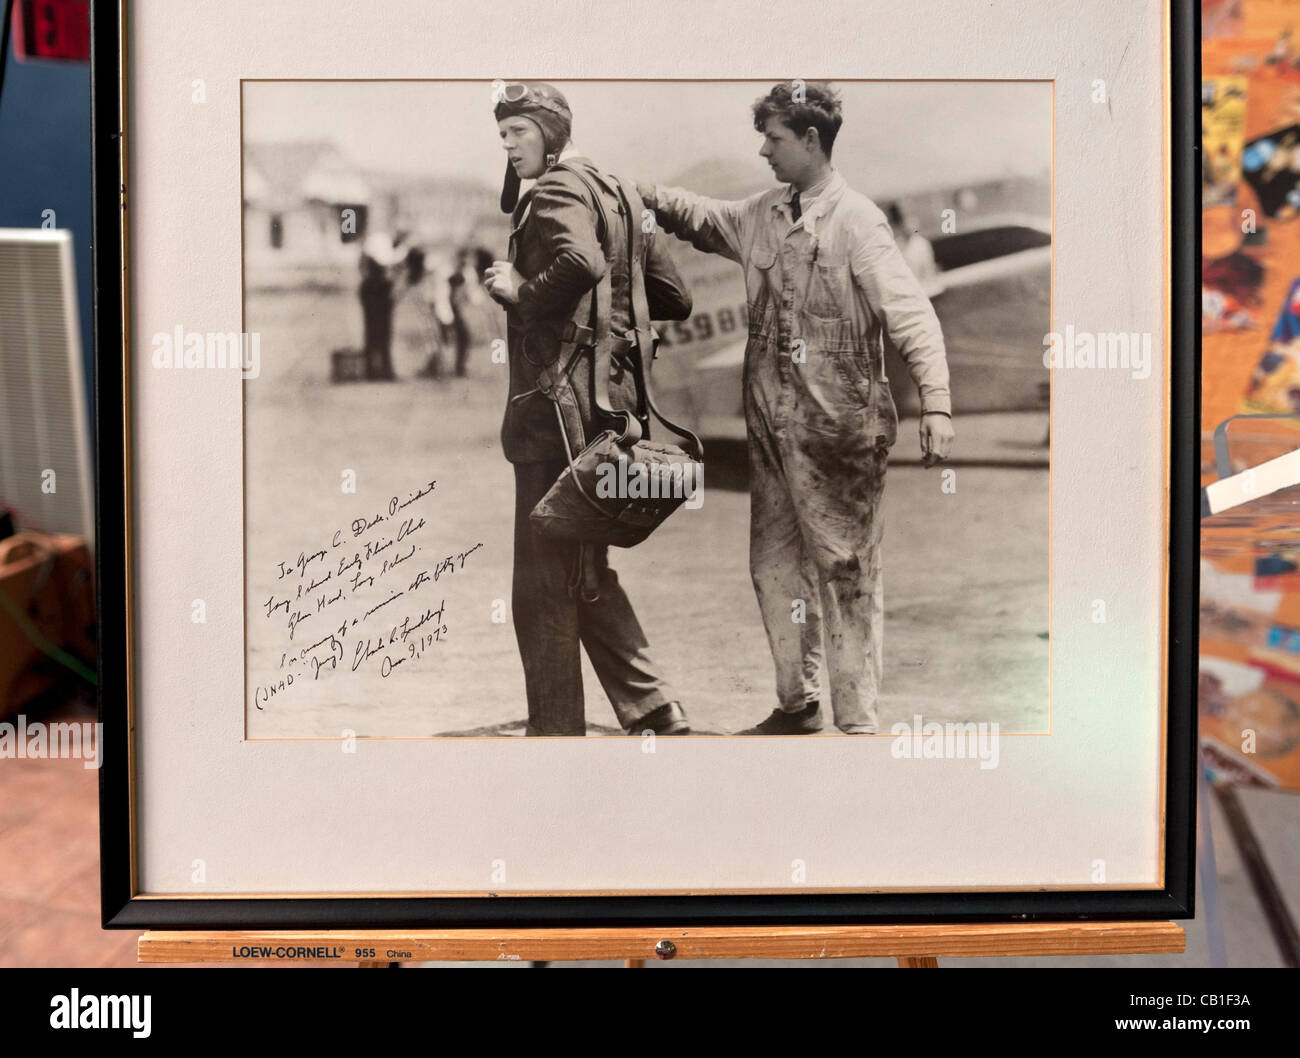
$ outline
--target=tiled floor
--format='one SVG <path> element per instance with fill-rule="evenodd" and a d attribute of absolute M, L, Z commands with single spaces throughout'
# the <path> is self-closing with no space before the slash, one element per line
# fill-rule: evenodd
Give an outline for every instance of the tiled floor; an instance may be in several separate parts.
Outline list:
<path fill-rule="evenodd" d="M 100 929 L 98 802 L 98 771 L 78 759 L 0 759 L 0 967 L 135 966 L 138 932 Z M 45 714 L 36 709 L 27 713 L 28 722 L 94 722 L 94 713 L 85 703 L 69 705 Z"/>
<path fill-rule="evenodd" d="M 99 923 L 97 772 L 77 760 L 0 759 L 0 966 L 135 966 L 137 932 L 101 930 Z M 1223 815 L 1216 803 L 1211 814 L 1217 857 L 1221 912 L 1230 966 L 1280 966 L 1281 960 L 1227 830 Z M 1300 796 L 1247 790 L 1241 798 L 1294 916 L 1300 912 Z M 1209 966 L 1205 908 L 1198 885 L 1198 918 L 1187 924 L 1187 955 L 1179 956 L 1049 959 L 944 960 L 943 965 L 1124 965 Z M 93 719 L 88 713 L 69 710 L 39 719 L 77 721 Z M 850 960 L 802 965 L 893 965 L 892 960 Z M 749 966 L 773 964 L 751 960 Z"/>
<path fill-rule="evenodd" d="M 54 760 L 0 759 L 0 966 L 134 965 L 136 933 L 99 929 L 99 874 L 97 796 L 97 770 L 84 768 L 81 760 Z"/>

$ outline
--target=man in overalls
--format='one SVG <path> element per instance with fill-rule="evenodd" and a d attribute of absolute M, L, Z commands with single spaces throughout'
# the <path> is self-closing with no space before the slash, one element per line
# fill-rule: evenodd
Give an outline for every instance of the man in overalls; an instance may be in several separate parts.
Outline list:
<path fill-rule="evenodd" d="M 529 514 L 567 467 L 565 436 L 576 451 L 596 435 L 590 328 L 574 326 L 575 314 L 585 319 L 590 296 L 609 272 L 608 327 L 625 353 L 632 347 L 632 288 L 624 210 L 614 184 L 570 142 L 572 114 L 562 93 L 541 81 L 501 84 L 494 112 L 508 160 L 501 207 L 512 216 L 511 260 L 495 261 L 484 273 L 487 292 L 506 308 L 510 391 L 500 437 L 506 458 L 514 465 L 516 493 L 512 611 L 525 676 L 529 735 L 585 735 L 586 728 L 579 646 L 584 647 L 619 721 L 628 734 L 689 735 L 687 716 L 649 651 L 647 639 L 607 557 L 607 548 L 546 539 L 531 529 Z M 690 315 L 692 301 L 661 240 L 647 237 L 640 266 L 651 319 L 682 319 Z M 635 413 L 648 437 L 649 424 L 632 368 L 625 355 L 612 360 L 607 392 L 612 409 Z M 555 403 L 541 390 L 552 382 L 548 369 L 576 349 L 584 349 L 564 389 L 566 431 L 562 435 Z M 537 180 L 521 198 L 521 180 Z"/>
<path fill-rule="evenodd" d="M 637 185 L 661 227 L 701 249 L 736 260 L 745 269 L 749 330 L 743 382 L 751 468 L 751 572 L 776 668 L 778 707 L 747 734 L 807 734 L 819 731 L 822 670 L 828 668 L 834 724 L 845 734 L 876 734 L 882 667 L 881 503 L 888 452 L 896 439 L 898 416 L 884 372 L 883 341 L 886 333 L 905 361 L 921 398 L 920 440 L 927 467 L 948 457 L 953 440 L 946 354 L 938 318 L 900 253 L 883 211 L 849 187 L 829 161 L 842 118 L 839 96 L 828 84 L 779 83 L 753 107 L 755 129 L 765 136 L 760 153 L 783 186 L 740 201 L 713 200 L 677 188 Z"/>

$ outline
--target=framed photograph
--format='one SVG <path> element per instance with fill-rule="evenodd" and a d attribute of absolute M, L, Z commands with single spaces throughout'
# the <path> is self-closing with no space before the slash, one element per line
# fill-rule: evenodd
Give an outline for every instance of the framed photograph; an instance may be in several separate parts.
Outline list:
<path fill-rule="evenodd" d="M 1196 4 L 1152 0 L 830 1 L 798 12 L 765 0 L 585 6 L 341 0 L 98 0 L 93 7 L 103 921 L 107 928 L 303 928 L 1190 918 L 1193 913 L 1199 374 Z"/>

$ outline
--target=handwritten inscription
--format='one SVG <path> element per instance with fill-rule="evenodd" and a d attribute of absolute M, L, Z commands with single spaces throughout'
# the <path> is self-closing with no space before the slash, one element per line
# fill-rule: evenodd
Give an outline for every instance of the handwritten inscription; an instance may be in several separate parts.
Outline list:
<path fill-rule="evenodd" d="M 430 480 L 403 497 L 392 496 L 383 510 L 362 512 L 329 535 L 328 542 L 277 562 L 273 572 L 274 589 L 260 606 L 262 618 L 284 637 L 275 677 L 254 687 L 254 703 L 259 710 L 304 683 L 347 673 L 377 673 L 382 680 L 418 668 L 420 661 L 450 637 L 447 602 L 435 588 L 441 579 L 459 572 L 484 545 L 480 542 L 447 548 L 435 540 L 440 524 L 433 510 L 437 480 Z"/>

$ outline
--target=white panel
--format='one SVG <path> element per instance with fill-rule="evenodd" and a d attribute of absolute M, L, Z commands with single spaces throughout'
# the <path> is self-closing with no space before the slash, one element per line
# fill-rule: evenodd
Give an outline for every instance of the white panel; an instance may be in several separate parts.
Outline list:
<path fill-rule="evenodd" d="M 81 535 L 93 546 L 92 484 L 86 404 L 71 236 L 66 230 L 0 229 L 0 503 L 15 509 L 19 528 Z"/>

